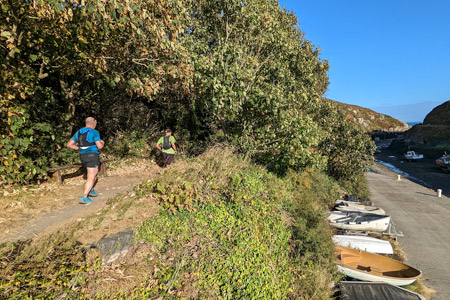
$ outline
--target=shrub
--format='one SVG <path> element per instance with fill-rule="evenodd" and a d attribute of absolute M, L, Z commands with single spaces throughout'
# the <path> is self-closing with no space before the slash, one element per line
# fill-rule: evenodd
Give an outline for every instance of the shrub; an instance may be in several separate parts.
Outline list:
<path fill-rule="evenodd" d="M 332 232 L 325 218 L 325 212 L 338 196 L 340 189 L 337 183 L 324 174 L 311 171 L 300 174 L 290 172 L 282 179 L 234 155 L 232 149 L 215 146 L 198 158 L 176 165 L 148 186 L 148 190 L 158 199 L 166 211 L 139 228 L 139 238 L 156 246 L 160 254 L 161 274 L 165 286 L 169 285 L 182 295 L 187 291 L 195 289 L 199 298 L 218 298 L 223 299 L 246 298 L 282 299 L 296 297 L 310 298 L 314 295 L 327 298 L 330 294 L 329 284 L 337 275 L 336 268 L 333 263 L 334 251 L 331 240 Z M 167 257 L 174 257 L 172 261 L 167 262 Z M 159 290 L 152 295 L 160 294 Z"/>

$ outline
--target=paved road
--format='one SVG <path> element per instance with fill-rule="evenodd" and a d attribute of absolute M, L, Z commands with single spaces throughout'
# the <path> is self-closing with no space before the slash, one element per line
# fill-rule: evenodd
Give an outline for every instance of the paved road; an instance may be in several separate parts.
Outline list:
<path fill-rule="evenodd" d="M 369 172 L 367 177 L 371 194 L 371 199 L 374 204 L 384 209 L 391 217 L 398 230 L 403 232 L 404 236 L 398 238 L 401 247 L 405 252 L 408 259 L 407 263 L 423 272 L 425 284 L 435 290 L 436 294 L 432 296 L 431 300 L 450 300 L 450 198 L 444 196 L 438 198 L 435 191 L 403 178 L 398 182 L 397 174 L 385 167 L 378 164 L 372 169 L 377 173 Z"/>

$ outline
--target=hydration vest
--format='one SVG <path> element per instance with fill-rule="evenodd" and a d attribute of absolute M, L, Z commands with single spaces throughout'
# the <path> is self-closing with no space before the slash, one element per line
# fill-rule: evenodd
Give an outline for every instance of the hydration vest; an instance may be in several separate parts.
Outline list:
<path fill-rule="evenodd" d="M 79 129 L 78 134 L 78 140 L 80 149 L 86 149 L 90 147 L 91 146 L 96 146 L 96 143 L 94 142 L 88 142 L 87 139 L 87 135 L 90 131 L 90 129 L 89 128 L 86 132 L 82 133 L 81 133 Z"/>
<path fill-rule="evenodd" d="M 164 136 L 163 143 L 163 149 L 166 150 L 171 149 L 172 147 L 172 146 L 170 142 L 170 136 Z"/>

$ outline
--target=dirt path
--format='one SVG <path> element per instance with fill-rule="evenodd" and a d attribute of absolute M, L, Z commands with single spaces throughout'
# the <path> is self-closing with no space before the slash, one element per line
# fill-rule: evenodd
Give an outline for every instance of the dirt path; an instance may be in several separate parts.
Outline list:
<path fill-rule="evenodd" d="M 93 202 L 89 205 L 79 204 L 80 195 L 84 181 L 80 176 L 65 180 L 64 185 L 50 184 L 37 188 L 32 188 L 13 195 L 4 196 L 0 198 L 0 207 L 4 208 L 0 212 L 0 243 L 32 238 L 57 231 L 67 225 L 99 211 L 105 207 L 108 199 L 129 191 L 136 185 L 158 173 L 161 169 L 152 162 L 143 160 L 117 167 L 111 170 L 106 178 L 100 177 L 95 190 L 99 193 L 98 197 L 92 198 Z"/>
<path fill-rule="evenodd" d="M 450 298 L 450 250 L 450 234 L 449 230 L 450 218 L 450 198 L 443 196 L 438 198 L 435 191 L 406 179 L 397 180 L 397 174 L 386 167 L 376 163 L 372 169 L 375 172 L 369 172 L 367 177 L 371 194 L 371 200 L 378 206 L 383 208 L 395 224 L 397 229 L 403 232 L 404 237 L 399 237 L 400 246 L 405 252 L 408 258 L 408 264 L 421 270 L 425 279 L 425 284 L 436 290 L 436 294 L 430 299 L 435 300 L 442 300 Z"/>

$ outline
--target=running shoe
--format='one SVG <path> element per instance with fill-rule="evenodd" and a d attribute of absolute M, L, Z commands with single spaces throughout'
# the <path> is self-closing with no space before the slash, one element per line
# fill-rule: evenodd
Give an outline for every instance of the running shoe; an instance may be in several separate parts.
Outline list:
<path fill-rule="evenodd" d="M 95 192 L 94 189 L 92 189 L 89 194 L 89 196 L 96 197 L 98 196 L 98 193 Z"/>
<path fill-rule="evenodd" d="M 80 204 L 89 204 L 93 202 L 92 200 L 86 197 L 85 199 L 85 197 L 81 197 L 80 202 Z"/>

